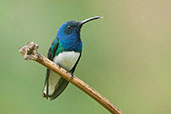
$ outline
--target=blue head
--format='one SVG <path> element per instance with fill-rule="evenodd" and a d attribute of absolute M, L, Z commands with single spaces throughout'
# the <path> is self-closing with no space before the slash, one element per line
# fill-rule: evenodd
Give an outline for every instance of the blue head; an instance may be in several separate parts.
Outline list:
<path fill-rule="evenodd" d="M 59 29 L 57 35 L 57 37 L 62 44 L 63 47 L 66 48 L 70 49 L 73 48 L 77 48 L 78 50 L 78 47 L 82 48 L 82 45 L 80 37 L 80 32 L 81 28 L 83 25 L 84 24 L 92 20 L 98 19 L 102 17 L 97 16 L 95 17 L 93 17 L 80 22 L 74 21 L 69 21 L 63 24 Z"/>
<path fill-rule="evenodd" d="M 59 40 L 64 41 L 72 39 L 72 40 L 76 39 L 75 40 L 77 39 L 77 41 L 80 37 L 80 32 L 81 26 L 79 24 L 81 23 L 74 21 L 69 21 L 65 23 L 59 28 L 57 35 L 57 38 L 58 36 Z"/>

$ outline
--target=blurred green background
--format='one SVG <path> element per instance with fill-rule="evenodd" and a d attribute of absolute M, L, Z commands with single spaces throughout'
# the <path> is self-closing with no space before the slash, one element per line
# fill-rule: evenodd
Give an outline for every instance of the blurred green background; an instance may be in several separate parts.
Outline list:
<path fill-rule="evenodd" d="M 82 29 L 81 35 L 83 42 L 83 54 L 75 73 L 78 77 L 88 83 L 106 97 L 126 114 L 167 114 L 171 113 L 171 26 L 171 6 L 170 8 L 171 1 L 167 0 L 131 0 L 127 1 L 117 0 L 69 0 L 0 0 L 0 72 L 0 114 L 59 114 L 109 114 L 109 112 L 83 92 L 71 84 L 66 89 L 60 97 L 53 101 L 46 100 L 41 96 L 45 78 L 45 70 L 46 68 L 35 62 L 31 61 L 25 61 L 22 56 L 18 54 L 18 48 L 24 45 L 29 41 L 33 41 L 39 44 L 39 52 L 46 56 L 52 40 L 56 37 L 56 32 L 60 25 L 69 20 L 75 20 L 80 21 L 87 18 L 99 15 L 105 18 L 98 20 L 86 24 Z"/>

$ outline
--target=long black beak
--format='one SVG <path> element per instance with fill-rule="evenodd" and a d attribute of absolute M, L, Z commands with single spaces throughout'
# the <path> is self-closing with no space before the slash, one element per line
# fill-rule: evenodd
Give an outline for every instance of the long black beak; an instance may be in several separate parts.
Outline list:
<path fill-rule="evenodd" d="M 96 16 L 94 17 L 93 17 L 86 19 L 82 21 L 81 21 L 79 25 L 81 26 L 86 23 L 93 20 L 102 18 L 104 17 Z"/>

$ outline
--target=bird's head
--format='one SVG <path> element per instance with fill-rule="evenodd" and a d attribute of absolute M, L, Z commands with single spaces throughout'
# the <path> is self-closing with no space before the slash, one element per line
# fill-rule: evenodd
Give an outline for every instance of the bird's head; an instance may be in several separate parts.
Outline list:
<path fill-rule="evenodd" d="M 63 39 L 68 38 L 79 37 L 81 28 L 84 24 L 90 21 L 101 18 L 102 17 L 97 16 L 95 17 L 89 18 L 80 22 L 74 21 L 69 21 L 65 23 L 60 27 L 58 31 L 57 36 L 59 39 L 62 39 L 65 38 Z"/>

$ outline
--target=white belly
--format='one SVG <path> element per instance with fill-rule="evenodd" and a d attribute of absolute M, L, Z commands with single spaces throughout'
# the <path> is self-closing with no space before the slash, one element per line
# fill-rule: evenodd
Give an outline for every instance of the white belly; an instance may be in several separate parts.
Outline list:
<path fill-rule="evenodd" d="M 72 51 L 70 52 L 63 52 L 59 54 L 55 57 L 54 57 L 53 61 L 57 64 L 58 64 L 64 68 L 69 71 L 73 68 L 78 59 L 80 55 L 80 53 Z"/>
<path fill-rule="evenodd" d="M 57 55 L 53 60 L 56 64 L 58 64 L 64 68 L 65 69 L 69 71 L 73 68 L 78 59 L 80 55 L 80 53 L 72 51 L 70 52 L 63 52 Z M 54 93 L 56 85 L 61 77 L 56 74 L 55 72 L 51 71 L 50 70 L 49 79 L 49 84 L 48 88 L 49 86 L 49 91 L 48 95 L 52 95 Z M 44 91 L 43 89 L 44 94 L 48 94 L 46 93 L 47 91 L 47 85 L 45 85 Z"/>

